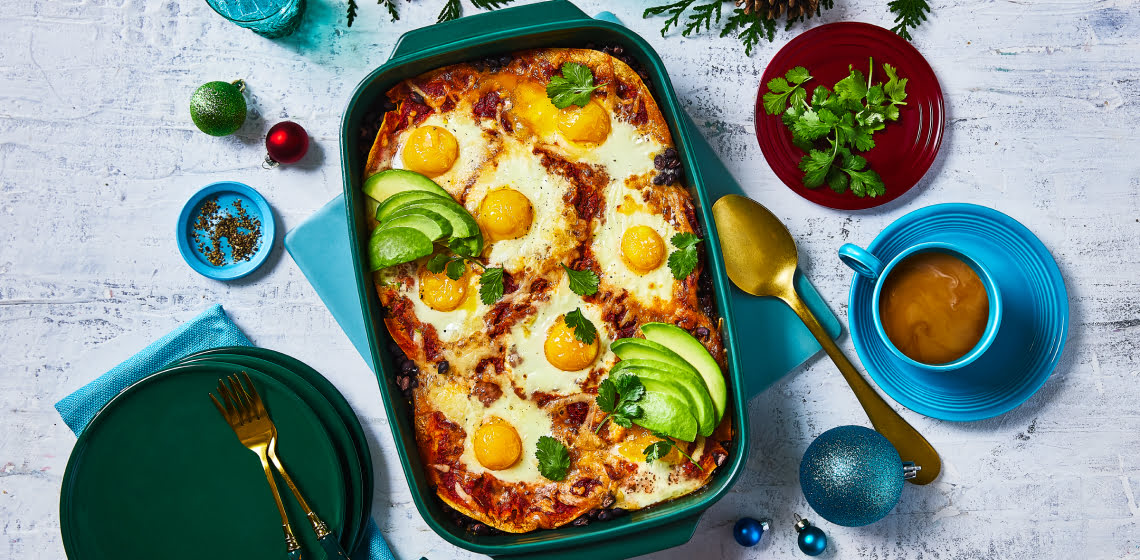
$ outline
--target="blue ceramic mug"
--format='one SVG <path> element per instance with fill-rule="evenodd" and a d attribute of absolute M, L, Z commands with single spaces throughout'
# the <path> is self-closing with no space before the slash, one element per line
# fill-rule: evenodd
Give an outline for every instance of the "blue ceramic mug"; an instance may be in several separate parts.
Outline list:
<path fill-rule="evenodd" d="M 875 330 L 885 347 L 898 359 L 914 367 L 930 371 L 945 372 L 957 369 L 972 363 L 988 349 L 996 337 L 1002 317 L 1002 300 L 994 277 L 982 263 L 966 254 L 955 243 L 927 242 L 912 246 L 902 251 L 886 264 L 866 250 L 853 244 L 844 244 L 839 250 L 839 258 L 857 273 L 874 282 L 871 301 L 857 307 L 852 303 L 849 313 L 857 314 L 870 313 Z M 989 303 L 987 324 L 979 341 L 971 350 L 959 358 L 948 363 L 932 364 L 917 361 L 903 354 L 887 336 L 880 315 L 880 298 L 885 281 L 898 264 L 910 256 L 929 252 L 940 252 L 960 259 L 974 270 L 984 285 Z"/>

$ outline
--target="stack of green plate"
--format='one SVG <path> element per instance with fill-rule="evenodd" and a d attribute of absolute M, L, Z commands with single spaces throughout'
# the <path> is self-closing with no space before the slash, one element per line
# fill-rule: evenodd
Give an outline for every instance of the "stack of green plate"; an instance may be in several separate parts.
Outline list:
<path fill-rule="evenodd" d="M 280 518 L 257 456 L 244 448 L 209 399 L 220 378 L 246 371 L 258 389 L 278 430 L 278 455 L 316 513 L 338 534 L 344 550 L 353 550 L 363 538 L 370 514 L 373 479 L 370 454 L 360 422 L 341 394 L 320 374 L 303 363 L 279 352 L 249 347 L 224 347 L 190 355 L 123 391 L 101 410 L 79 437 L 64 474 L 60 505 L 61 529 L 66 553 L 71 560 L 115 559 L 214 560 L 281 560 L 286 552 Z M 278 485 L 306 560 L 324 559 L 308 519 L 279 477 Z"/>

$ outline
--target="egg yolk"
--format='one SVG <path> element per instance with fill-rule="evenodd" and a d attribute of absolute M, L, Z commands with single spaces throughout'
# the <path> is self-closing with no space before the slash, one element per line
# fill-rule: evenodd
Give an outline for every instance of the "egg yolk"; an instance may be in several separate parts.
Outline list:
<path fill-rule="evenodd" d="M 436 126 L 423 126 L 415 129 L 408 137 L 402 152 L 403 161 L 405 168 L 432 177 L 442 174 L 451 168 L 458 156 L 458 144 L 454 135 L 446 129 Z"/>
<path fill-rule="evenodd" d="M 510 467 L 516 463 L 521 455 L 522 442 L 515 428 L 501 419 L 493 418 L 477 429 L 473 439 L 474 452 L 479 463 L 489 470 L 502 470 Z"/>
<path fill-rule="evenodd" d="M 622 237 L 621 244 L 622 257 L 626 264 L 634 271 L 640 274 L 645 274 L 657 268 L 662 262 L 665 252 L 664 240 L 653 228 L 643 225 L 639 225 L 627 229 Z"/>
<path fill-rule="evenodd" d="M 565 323 L 565 316 L 560 316 L 548 332 L 544 347 L 545 355 L 549 363 L 564 371 L 579 371 L 591 365 L 596 359 L 599 353 L 600 342 L 596 336 L 591 344 L 585 344 L 577 339 L 572 328 Z"/>
<path fill-rule="evenodd" d="M 529 230 L 533 221 L 533 212 L 531 204 L 525 195 L 512 188 L 501 188 L 488 193 L 480 204 L 478 214 L 480 224 L 493 240 L 505 240 L 518 238 L 526 234 Z"/>
<path fill-rule="evenodd" d="M 597 102 L 591 101 L 584 107 L 573 105 L 565 108 L 560 111 L 557 118 L 558 129 L 566 139 L 576 142 L 600 144 L 605 141 L 611 130 L 610 117 L 606 110 Z"/>
<path fill-rule="evenodd" d="M 419 283 L 421 300 L 430 307 L 438 311 L 453 311 L 461 305 L 467 296 L 469 280 L 469 272 L 465 271 L 464 275 L 458 280 L 452 280 L 444 272 L 432 273 L 425 268 L 421 270 Z"/>

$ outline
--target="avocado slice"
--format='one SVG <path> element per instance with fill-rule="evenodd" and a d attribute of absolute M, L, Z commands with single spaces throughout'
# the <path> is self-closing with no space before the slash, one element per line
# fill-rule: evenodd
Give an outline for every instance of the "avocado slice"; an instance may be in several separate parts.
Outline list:
<path fill-rule="evenodd" d="M 667 347 L 686 361 L 703 377 L 716 410 L 716 424 L 720 422 L 725 412 L 727 399 L 727 391 L 723 374 L 717 362 L 709 353 L 703 344 L 686 331 L 674 325 L 665 323 L 646 323 L 640 327 L 647 340 Z"/>
<path fill-rule="evenodd" d="M 659 343 L 644 339 L 636 338 L 620 338 L 611 343 L 611 350 L 622 360 L 640 359 L 660 361 L 677 368 L 690 370 L 695 374 L 700 375 L 698 371 L 687 361 L 671 349 Z"/>
<path fill-rule="evenodd" d="M 378 229 L 386 229 L 404 227 L 415 229 L 427 236 L 432 242 L 449 235 L 452 231 L 450 222 L 435 213 L 411 213 L 398 216 L 394 216 L 383 223 Z"/>
<path fill-rule="evenodd" d="M 405 191 L 393 195 L 381 203 L 374 213 L 375 218 L 380 222 L 384 222 L 388 217 L 408 204 L 415 201 L 426 199 L 452 201 L 451 196 L 444 197 L 432 192 L 424 191 Z"/>
<path fill-rule="evenodd" d="M 649 378 L 673 384 L 683 390 L 692 411 L 698 422 L 698 433 L 703 436 L 710 436 L 716 427 L 715 409 L 703 378 L 690 368 L 678 368 L 661 361 L 641 359 L 623 359 L 615 365 L 610 374 L 619 371 L 628 371 L 643 379 Z"/>
<path fill-rule="evenodd" d="M 688 409 L 687 400 L 681 390 L 658 380 L 646 377 L 640 379 L 646 390 L 644 395 L 637 403 L 642 409 L 641 417 L 633 418 L 633 422 L 655 432 L 659 432 L 676 439 L 690 442 L 695 440 L 698 430 L 697 420 Z"/>
<path fill-rule="evenodd" d="M 456 238 L 465 238 L 477 236 L 481 236 L 481 232 L 477 223 L 467 210 L 456 202 L 450 199 L 423 199 L 410 202 L 399 208 L 423 208 L 441 215 L 451 223 L 452 229 L 451 237 Z M 377 214 L 385 213 L 383 204 Z"/>
<path fill-rule="evenodd" d="M 423 191 L 432 192 L 441 196 L 450 198 L 450 194 L 429 178 L 421 174 L 411 171 L 396 169 L 389 169 L 370 176 L 365 182 L 362 188 L 363 192 L 372 199 L 383 202 L 395 194 L 407 191 Z"/>
<path fill-rule="evenodd" d="M 373 231 L 369 241 L 369 254 L 371 270 L 375 271 L 405 262 L 409 262 L 432 253 L 433 249 L 432 241 L 421 231 L 408 227 L 395 227 L 387 229 L 379 228 Z"/>

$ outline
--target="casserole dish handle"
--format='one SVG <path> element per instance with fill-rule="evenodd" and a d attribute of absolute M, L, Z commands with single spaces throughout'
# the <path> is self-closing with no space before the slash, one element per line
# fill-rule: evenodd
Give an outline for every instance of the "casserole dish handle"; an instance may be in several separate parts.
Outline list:
<path fill-rule="evenodd" d="M 703 511 L 688 517 L 679 518 L 668 523 L 629 535 L 586 544 L 579 544 L 570 548 L 517 555 L 497 555 L 493 558 L 505 560 L 521 560 L 529 558 L 541 558 L 545 560 L 618 560 L 652 553 L 681 545 L 691 540 Z"/>
<path fill-rule="evenodd" d="M 393 50 L 390 60 L 455 43 L 471 41 L 471 39 L 499 35 L 511 36 L 517 33 L 519 25 L 525 25 L 529 28 L 549 23 L 557 23 L 578 20 L 594 20 L 568 1 L 554 0 L 482 13 L 410 31 L 401 36 Z"/>

